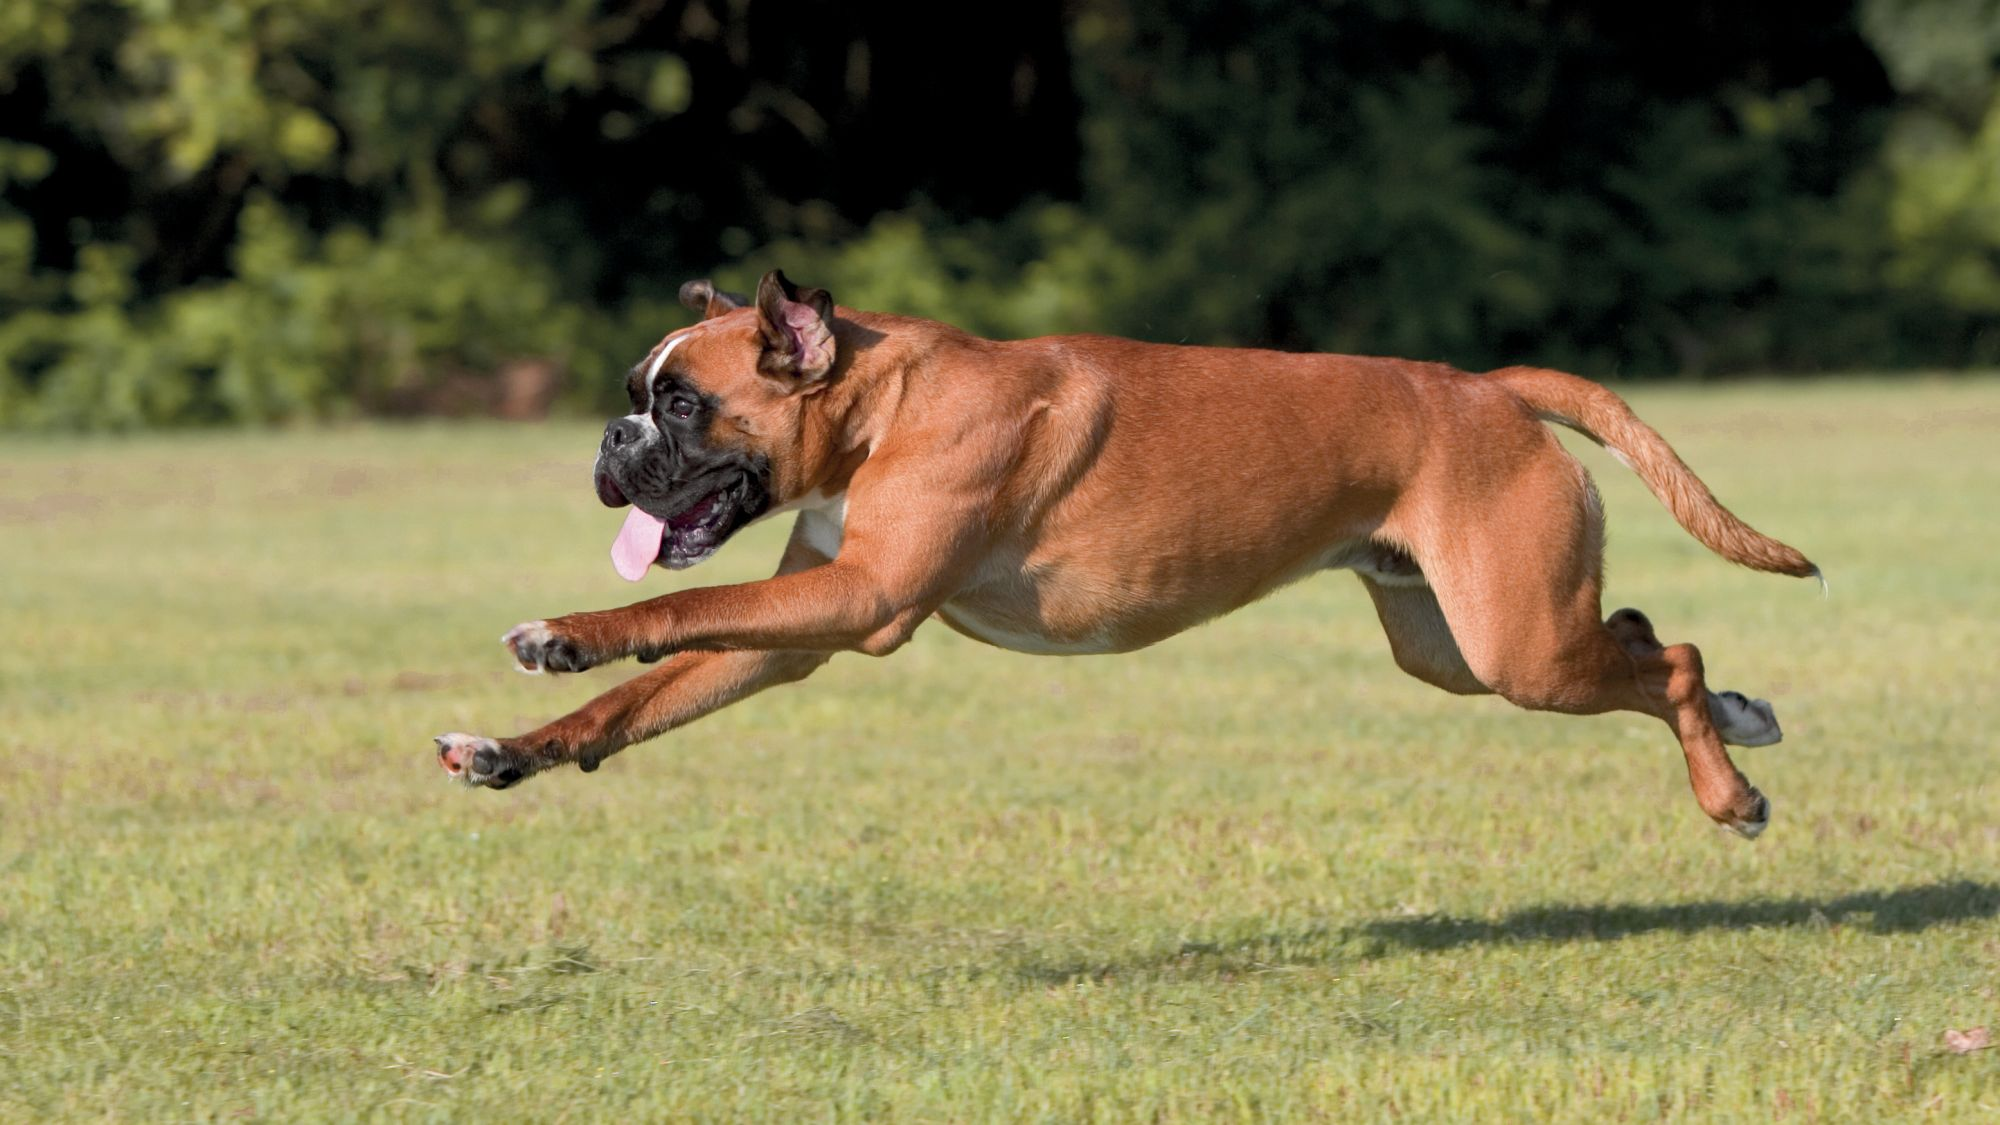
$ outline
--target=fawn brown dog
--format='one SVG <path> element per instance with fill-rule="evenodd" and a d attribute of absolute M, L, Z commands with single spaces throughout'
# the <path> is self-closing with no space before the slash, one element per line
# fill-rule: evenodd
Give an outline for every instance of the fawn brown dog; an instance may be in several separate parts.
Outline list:
<path fill-rule="evenodd" d="M 760 582 L 685 590 L 624 607 L 524 623 L 503 639 L 524 670 L 576 671 L 625 657 L 666 661 L 537 731 L 498 740 L 456 733 L 435 740 L 443 768 L 469 785 L 502 788 L 565 762 L 593 771 L 603 758 L 775 684 L 802 679 L 839 650 L 888 655 L 933 615 L 962 634 L 1017 652 L 1064 654 L 1128 652 L 1165 639 L 1320 570 L 1352 569 L 1369 592 L 1400 668 L 1453 694 L 1495 693 L 1524 708 L 1582 714 L 1627 710 L 1660 718 L 1679 739 L 1700 809 L 1746 837 L 1766 827 L 1769 804 L 1734 766 L 1723 744 L 1766 745 L 1781 737 L 1769 704 L 1707 689 L 1694 645 L 1663 646 L 1637 610 L 1600 615 L 1603 512 L 1590 477 L 1542 423 L 1555 422 L 1587 434 L 1632 468 L 1694 538 L 1724 558 L 1761 571 L 1817 577 L 1805 556 L 1739 521 L 1620 398 L 1590 381 L 1522 366 L 1475 376 L 1436 364 L 1381 358 L 1157 345 L 1091 335 L 993 342 L 933 321 L 837 308 L 824 290 L 798 289 L 774 270 L 750 302 L 692 281 L 681 294 L 703 319 L 664 338 L 627 378 L 633 412 L 607 426 L 596 468 L 597 495 L 609 506 L 633 505 L 612 554 L 625 577 L 700 563 L 740 526 L 781 511 L 798 513 L 776 576 Z"/>

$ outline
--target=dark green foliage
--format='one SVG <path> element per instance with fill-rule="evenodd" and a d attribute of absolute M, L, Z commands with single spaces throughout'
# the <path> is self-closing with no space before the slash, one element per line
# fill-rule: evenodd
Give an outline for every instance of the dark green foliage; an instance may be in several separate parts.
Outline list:
<path fill-rule="evenodd" d="M 0 425 L 83 427 L 270 420 L 416 408 L 516 357 L 546 357 L 577 374 L 572 400 L 610 400 L 621 369 L 680 317 L 671 300 L 679 281 L 714 272 L 741 285 L 776 263 L 852 304 L 940 316 L 985 332 L 1110 331 L 1156 339 L 1395 353 L 1479 366 L 1544 361 L 1599 375 L 1962 365 L 2000 360 L 2000 4 L 1993 0 L 1863 0 L 1860 6 L 1620 5 L 1551 0 L 1213 4 L 799 5 L 531 0 L 502 9 L 468 0 L 185 0 L 170 4 L 41 0 L 0 13 Z"/>
<path fill-rule="evenodd" d="M 1884 268 L 1894 252 L 1877 154 L 1896 105 L 1879 63 L 1849 21 L 1721 4 L 1689 7 L 1353 3 L 1320 7 L 1180 1 L 1086 10 L 1073 29 L 1088 148 L 1083 205 L 1033 209 L 1016 227 L 1019 247 L 985 233 L 964 243 L 880 221 L 871 241 L 839 248 L 829 277 L 838 286 L 918 304 L 927 290 L 944 294 L 935 310 L 1000 332 L 1088 326 L 1153 338 L 1400 353 L 1477 366 L 1536 360 L 1601 373 L 1836 368 L 1986 360 L 2000 341 L 1975 348 L 1976 317 L 1936 315 L 1928 286 L 1897 286 Z"/>

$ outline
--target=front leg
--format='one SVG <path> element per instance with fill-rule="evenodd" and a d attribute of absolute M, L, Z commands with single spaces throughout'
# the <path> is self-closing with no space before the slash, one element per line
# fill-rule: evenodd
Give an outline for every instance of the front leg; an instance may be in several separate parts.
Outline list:
<path fill-rule="evenodd" d="M 526 735 L 499 740 L 452 734 L 437 740 L 443 768 L 470 784 L 504 788 L 545 769 L 572 761 L 590 771 L 606 756 L 776 683 L 803 678 L 838 650 L 883 655 L 901 645 L 977 563 L 994 489 L 976 478 L 900 466 L 895 458 L 879 455 L 853 477 L 839 557 L 833 560 L 809 544 L 802 512 L 777 576 L 767 581 L 683 591 L 621 609 L 532 622 L 507 634 L 508 647 L 526 670 L 579 670 L 629 655 L 649 659 L 678 652 L 672 661 L 606 693 L 573 714 Z M 924 489 L 871 486 L 870 481 L 923 480 Z"/>
<path fill-rule="evenodd" d="M 540 620 L 519 624 L 500 638 L 515 659 L 518 669 L 529 674 L 540 674 L 544 672 L 582 672 L 617 656 L 583 652 L 570 635 L 551 628 L 550 622 Z"/>
<path fill-rule="evenodd" d="M 574 763 L 588 773 L 617 751 L 683 725 L 763 689 L 804 678 L 828 659 L 827 654 L 790 652 L 683 653 L 588 702 L 577 711 L 526 734 L 500 740 L 456 733 L 437 737 L 438 758 L 445 771 L 469 786 L 505 789 L 549 768 Z"/>
<path fill-rule="evenodd" d="M 522 671 L 577 672 L 629 656 L 646 660 L 677 652 L 749 649 L 831 652 L 852 650 L 882 656 L 902 645 L 936 606 L 928 597 L 891 591 L 864 564 L 836 562 L 809 572 L 738 585 L 691 589 L 612 610 L 579 613 L 517 626 L 502 639 Z"/>
<path fill-rule="evenodd" d="M 539 772 L 573 762 L 588 772 L 616 751 L 692 721 L 766 687 L 803 678 L 827 659 L 826 654 L 791 652 L 704 652 L 683 654 L 595 698 L 571 714 L 524 735 L 498 739 L 456 732 L 435 738 L 439 762 L 448 774 L 473 787 L 508 788 Z M 813 548 L 796 528 L 777 571 L 781 575 L 804 572 L 828 564 L 828 557 Z M 538 659 L 533 669 L 582 670 L 568 662 L 575 649 L 557 645 L 564 667 Z M 550 651 L 545 633 L 524 634 L 525 626 L 508 633 L 509 648 L 521 633 L 543 645 L 538 654 Z"/>
<path fill-rule="evenodd" d="M 616 610 L 588 612 L 518 624 L 500 639 L 513 657 L 518 670 L 528 674 L 580 672 L 632 656 L 647 664 L 657 661 L 674 650 L 642 640 L 656 631 L 646 627 L 647 620 L 663 611 L 660 604 L 685 595 L 669 595 Z"/>
<path fill-rule="evenodd" d="M 928 491 L 913 497 L 907 489 L 872 488 L 858 471 L 851 492 L 838 558 L 806 569 L 786 570 L 765 581 L 685 590 L 617 609 L 573 614 L 519 625 L 503 639 L 519 666 L 525 671 L 578 671 L 629 656 L 652 659 L 674 652 L 743 649 L 823 652 L 854 651 L 881 656 L 901 646 L 973 568 L 982 550 L 992 491 L 975 485 L 952 489 L 927 479 Z M 804 543 L 803 529 L 816 513 L 802 513 L 792 539 L 796 548 Z M 895 466 L 865 467 L 895 481 Z"/>
<path fill-rule="evenodd" d="M 521 671 L 531 674 L 579 672 L 630 656 L 649 662 L 678 651 L 748 648 L 830 652 L 852 650 L 881 655 L 901 645 L 934 607 L 921 597 L 891 595 L 859 565 L 834 563 L 804 573 L 730 586 L 695 588 L 612 610 L 584 612 L 519 624 L 501 638 Z"/>

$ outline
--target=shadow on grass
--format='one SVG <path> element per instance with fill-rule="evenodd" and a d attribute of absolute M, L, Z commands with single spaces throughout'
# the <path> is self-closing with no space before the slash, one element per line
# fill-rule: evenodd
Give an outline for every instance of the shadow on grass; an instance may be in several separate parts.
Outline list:
<path fill-rule="evenodd" d="M 1466 946 L 1610 941 L 1639 935 L 1782 927 L 1859 927 L 1878 934 L 1908 933 L 1934 926 L 2000 916 L 2000 885 L 1966 880 L 1824 897 L 1770 898 L 1661 904 L 1548 905 L 1519 910 L 1491 920 L 1440 915 L 1376 920 L 1346 927 L 1320 926 L 1217 942 L 1190 941 L 1157 956 L 1121 962 L 1032 962 L 1014 965 L 1014 971 L 1027 982 L 1046 987 L 1141 973 L 1223 976 L 1323 965 L 1382 956 L 1399 951 L 1430 952 Z"/>
<path fill-rule="evenodd" d="M 1494 920 L 1439 916 L 1377 920 L 1359 927 L 1359 934 L 1403 949 L 1439 950 L 1475 943 L 1600 941 L 1658 932 L 1693 933 L 1706 930 L 1833 925 L 1862 926 L 1875 933 L 1913 932 L 1936 925 L 2000 916 L 2000 886 L 1967 880 L 1821 898 L 1758 899 L 1651 905 L 1542 906 L 1514 912 Z"/>

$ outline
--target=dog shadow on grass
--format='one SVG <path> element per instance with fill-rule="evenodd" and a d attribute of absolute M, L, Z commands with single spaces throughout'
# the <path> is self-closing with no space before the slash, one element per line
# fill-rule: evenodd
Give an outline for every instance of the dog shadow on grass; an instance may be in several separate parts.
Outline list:
<path fill-rule="evenodd" d="M 1601 941 L 1659 932 L 1690 933 L 1713 930 L 1783 927 L 1857 927 L 1881 934 L 1912 932 L 1938 925 L 2000 916 L 2000 886 L 1967 879 L 1886 890 L 1874 890 L 1829 897 L 1761 898 L 1664 904 L 1545 905 L 1516 911 L 1491 920 L 1440 915 L 1375 920 L 1359 927 L 1360 932 L 1385 946 L 1413 950 L 1439 950 L 1474 944 Z"/>
<path fill-rule="evenodd" d="M 1707 931 L 1767 928 L 1856 928 L 1884 935 L 1919 931 L 1935 926 L 2000 916 L 2000 886 L 1968 879 L 1833 896 L 1700 901 L 1668 904 L 1553 904 L 1522 909 L 1491 919 L 1438 915 L 1378 919 L 1347 926 L 1317 926 L 1215 942 L 1187 941 L 1154 957 L 1120 963 L 1088 962 L 1018 964 L 1015 971 L 1037 985 L 1058 985 L 1089 979 L 1103 980 L 1134 972 L 1221 976 L 1331 964 L 1404 952 L 1433 952 L 1471 945 L 1600 942 L 1656 933 L 1694 934 Z"/>

